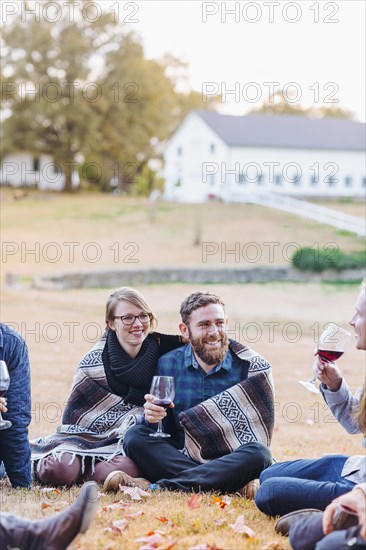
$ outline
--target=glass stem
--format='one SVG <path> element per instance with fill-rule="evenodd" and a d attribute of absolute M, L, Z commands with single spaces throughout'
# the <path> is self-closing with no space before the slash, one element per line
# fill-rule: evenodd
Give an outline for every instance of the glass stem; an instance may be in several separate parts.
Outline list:
<path fill-rule="evenodd" d="M 162 421 L 160 419 L 158 422 L 158 426 L 157 433 L 163 433 L 162 425 Z"/>

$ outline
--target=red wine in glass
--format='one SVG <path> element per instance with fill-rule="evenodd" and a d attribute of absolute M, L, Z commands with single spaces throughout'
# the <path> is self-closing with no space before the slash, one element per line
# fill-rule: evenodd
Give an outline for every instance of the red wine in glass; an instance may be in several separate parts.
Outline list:
<path fill-rule="evenodd" d="M 174 386 L 174 378 L 167 376 L 154 376 L 151 385 L 150 392 L 154 397 L 153 403 L 162 407 L 166 410 L 172 402 L 174 398 L 175 393 Z M 170 434 L 164 433 L 162 426 L 162 422 L 161 419 L 158 423 L 158 428 L 156 432 L 149 434 L 152 437 L 170 437 Z"/>
<path fill-rule="evenodd" d="M 327 362 L 331 362 L 335 361 L 341 357 L 343 355 L 344 351 L 336 351 L 328 350 L 318 349 L 317 355 L 323 360 Z"/>
<path fill-rule="evenodd" d="M 340 358 L 343 354 L 346 348 L 346 346 L 351 334 L 334 323 L 328 323 L 325 329 L 319 337 L 317 354 L 324 362 L 332 362 Z M 316 380 L 316 376 L 307 381 L 300 380 L 299 383 L 311 392 L 319 394 L 320 392 L 315 384 Z"/>
<path fill-rule="evenodd" d="M 9 374 L 7 367 L 6 362 L 0 359 L 0 397 L 4 396 L 9 387 L 10 383 L 10 379 Z M 12 426 L 11 422 L 7 420 L 3 420 L 2 416 L 0 411 L 0 430 L 7 429 Z"/>
<path fill-rule="evenodd" d="M 172 402 L 171 400 L 167 399 L 154 399 L 153 403 L 159 406 L 161 406 L 166 410 L 168 407 Z"/>

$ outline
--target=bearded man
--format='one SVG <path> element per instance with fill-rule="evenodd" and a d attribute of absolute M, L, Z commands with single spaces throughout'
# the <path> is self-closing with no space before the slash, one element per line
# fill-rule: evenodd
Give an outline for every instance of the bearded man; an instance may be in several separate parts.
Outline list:
<path fill-rule="evenodd" d="M 233 492 L 241 490 L 260 475 L 261 471 L 272 463 L 271 453 L 266 445 L 258 441 L 254 441 L 240 445 L 234 451 L 204 463 L 198 463 L 181 451 L 184 445 L 184 433 L 178 417 L 181 412 L 189 409 L 247 379 L 251 363 L 247 360 L 240 357 L 240 352 L 247 347 L 228 339 L 227 333 L 228 321 L 225 311 L 225 306 L 221 298 L 209 292 L 195 292 L 187 297 L 182 303 L 180 311 L 182 321 L 179 326 L 182 335 L 190 343 L 159 358 L 156 375 L 173 377 L 175 384 L 175 400 L 166 410 L 154 403 L 154 395 L 145 395 L 144 422 L 129 429 L 124 440 L 124 449 L 128 457 L 135 461 L 148 479 L 131 478 L 121 471 L 112 472 L 106 481 L 104 490 L 118 489 L 118 484 L 136 486 L 149 490 L 164 489 L 189 492 L 194 491 L 206 491 Z M 156 428 L 156 423 L 164 418 L 164 429 L 171 437 L 150 437 Z M 260 356 L 256 355 L 256 365 L 259 370 L 271 366 Z"/>

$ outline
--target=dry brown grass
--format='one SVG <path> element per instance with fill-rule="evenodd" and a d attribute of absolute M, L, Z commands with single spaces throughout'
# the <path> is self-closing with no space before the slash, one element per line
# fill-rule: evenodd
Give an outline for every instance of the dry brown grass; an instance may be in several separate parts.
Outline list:
<path fill-rule="evenodd" d="M 314 323 L 333 321 L 345 326 L 352 312 L 357 293 L 355 285 L 279 284 L 209 286 L 224 298 L 230 318 L 230 336 L 247 342 L 273 364 L 276 387 L 276 421 L 272 447 L 273 455 L 280 460 L 321 456 L 326 453 L 356 454 L 361 452 L 360 437 L 348 435 L 331 417 L 321 398 L 309 393 L 298 384 L 298 378 L 310 378 L 314 338 Z M 149 221 L 145 204 L 128 201 L 104 196 L 72 198 L 54 197 L 49 201 L 29 199 L 18 203 L 6 201 L 2 217 L 4 242 L 95 241 L 107 249 L 113 242 L 137 240 L 141 243 L 140 267 L 156 264 L 201 265 L 199 254 L 192 245 L 193 233 L 193 206 L 163 205 L 154 226 Z M 14 324 L 26 337 L 31 356 L 33 413 L 30 434 L 34 437 L 53 432 L 57 427 L 78 361 L 102 332 L 105 301 L 110 289 L 55 291 L 36 291 L 24 282 L 22 290 L 4 289 L 2 293 L 2 321 Z M 199 508 L 191 510 L 187 505 L 188 495 L 162 492 L 119 512 L 103 511 L 103 507 L 117 499 L 112 496 L 102 496 L 98 513 L 90 531 L 73 546 L 88 549 L 138 549 L 142 543 L 135 540 L 151 531 L 163 530 L 166 540 L 176 540 L 175 549 L 187 549 L 199 544 L 225 549 L 276 548 L 289 548 L 287 539 L 274 535 L 274 521 L 261 514 L 252 503 L 236 497 L 223 509 L 211 502 L 211 495 L 204 496 Z M 297 240 L 302 244 L 336 239 L 343 249 L 353 249 L 361 245 L 357 239 L 338 235 L 333 230 L 268 211 L 265 217 L 256 207 L 245 210 L 235 206 L 229 211 L 227 205 L 210 205 L 202 209 L 207 240 L 228 239 L 234 233 L 233 241 L 276 241 Z M 177 332 L 179 302 L 196 286 L 183 284 L 138 286 L 148 299 L 157 315 L 161 332 Z M 58 504 L 43 510 L 40 495 L 36 487 L 29 491 L 14 491 L 4 482 L 0 482 L 1 509 L 34 518 L 55 514 Z M 113 262 L 102 266 L 85 265 L 81 260 L 70 265 L 63 261 L 56 264 L 25 262 L 18 256 L 5 265 L 5 270 L 25 274 L 112 266 Z M 364 355 L 351 347 L 339 363 L 353 390 L 364 380 Z M 142 510 L 144 515 L 131 519 L 121 536 L 102 531 L 111 522 Z M 256 539 L 250 540 L 234 532 L 230 526 L 242 513 L 247 524 L 257 532 Z M 76 488 L 50 497 L 70 502 L 78 492 Z M 116 210 L 131 207 L 129 214 L 117 216 Z M 164 524 L 158 520 L 159 516 L 166 517 L 170 523 Z M 214 521 L 222 518 L 226 521 L 218 526 Z M 99 219 L 93 219 L 92 212 L 98 212 Z M 223 211 L 228 215 L 220 223 Z M 130 498 L 120 495 L 125 502 Z M 19 219 L 25 229 L 20 229 Z"/>

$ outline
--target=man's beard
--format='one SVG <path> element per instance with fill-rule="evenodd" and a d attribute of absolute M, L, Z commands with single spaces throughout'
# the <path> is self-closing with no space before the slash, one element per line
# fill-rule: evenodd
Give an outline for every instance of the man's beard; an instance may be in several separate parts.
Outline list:
<path fill-rule="evenodd" d="M 220 347 L 216 349 L 208 349 L 205 345 L 206 341 L 207 342 L 217 341 L 217 338 L 211 338 L 207 336 L 198 338 L 193 338 L 189 330 L 190 342 L 195 353 L 202 361 L 208 365 L 216 365 L 223 361 L 228 350 L 229 341 L 226 333 L 220 334 Z"/>

